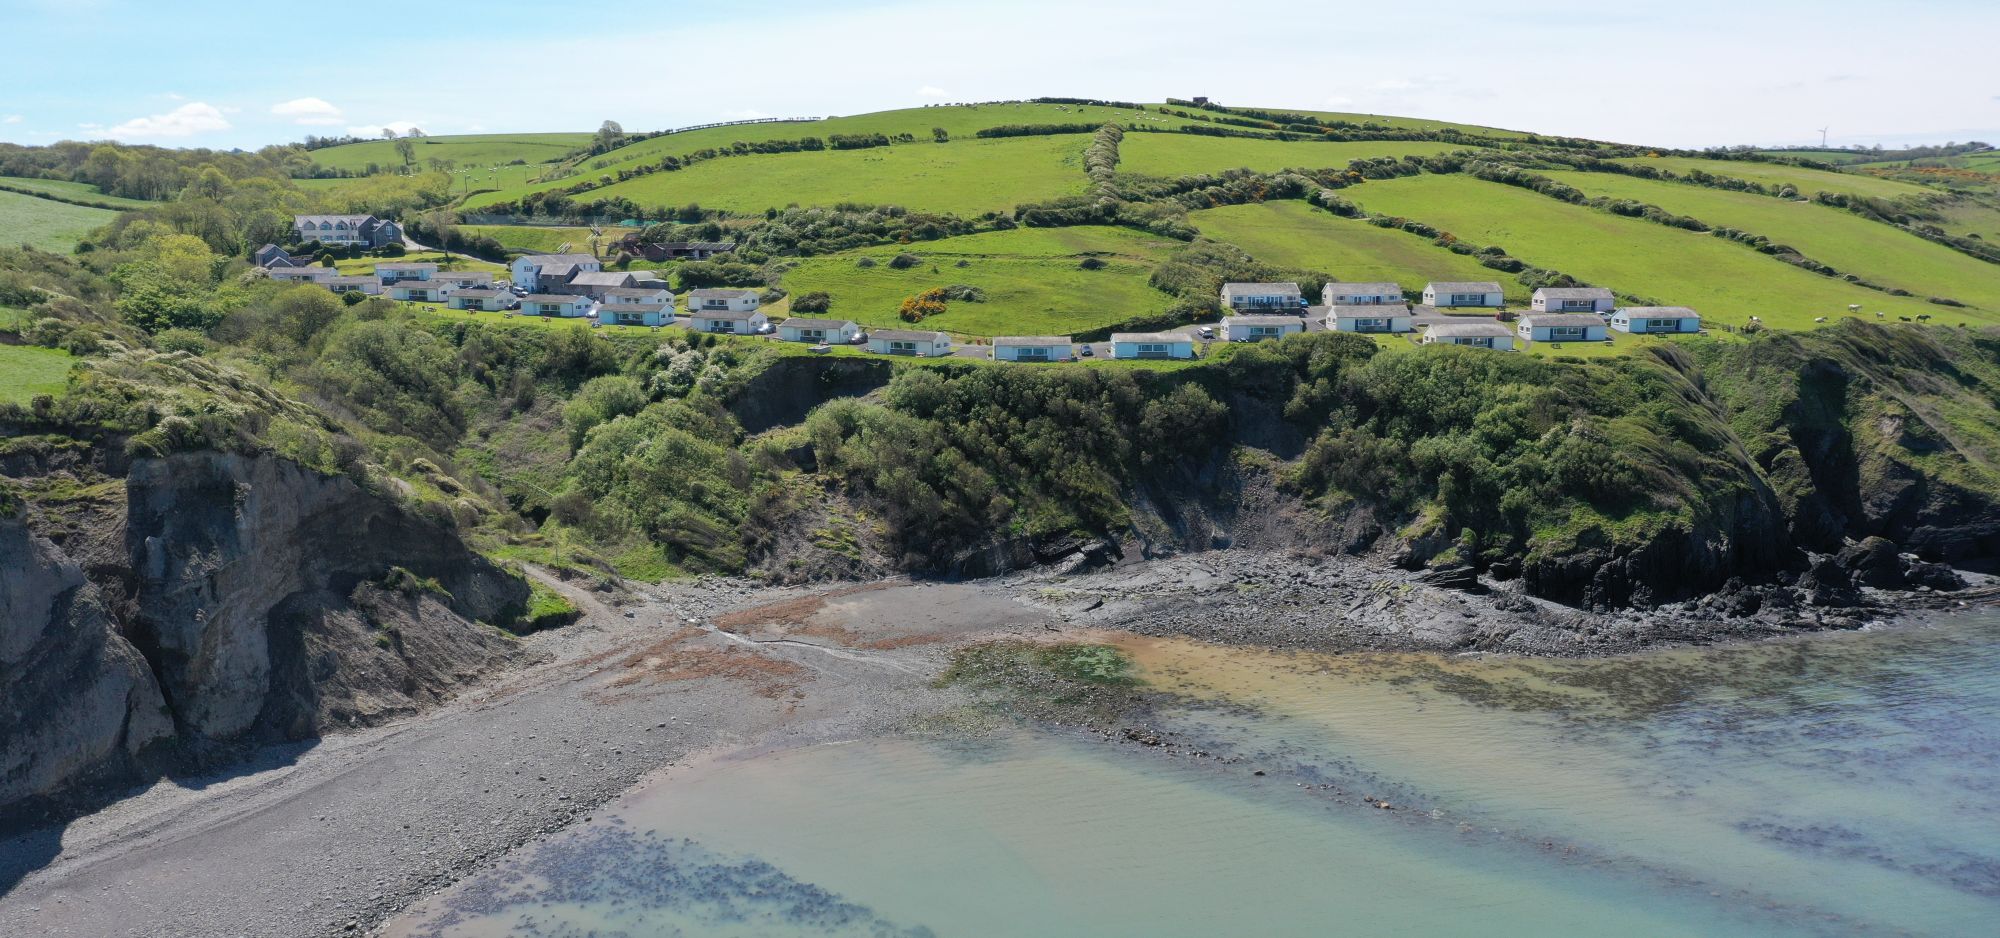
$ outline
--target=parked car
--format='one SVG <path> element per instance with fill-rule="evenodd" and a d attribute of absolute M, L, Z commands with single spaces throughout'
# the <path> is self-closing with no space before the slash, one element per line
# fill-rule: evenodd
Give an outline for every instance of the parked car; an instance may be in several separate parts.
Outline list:
<path fill-rule="evenodd" d="M 1197 331 L 1199 336 L 1205 339 L 1212 339 L 1215 333 L 1213 328 L 1209 326 L 1201 326 Z"/>
<path fill-rule="evenodd" d="M 1093 347 L 1088 343 L 1081 345 L 1079 354 L 1083 357 L 1093 357 L 1094 355 Z"/>

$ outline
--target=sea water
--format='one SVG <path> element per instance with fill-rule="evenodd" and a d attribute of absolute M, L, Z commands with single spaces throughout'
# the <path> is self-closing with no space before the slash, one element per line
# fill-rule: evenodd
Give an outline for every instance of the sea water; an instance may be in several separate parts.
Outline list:
<path fill-rule="evenodd" d="M 1032 935 L 1987 935 L 2000 930 L 2000 617 L 1965 615 L 1918 627 L 1578 662 L 1413 654 L 1289 655 L 1171 640 L 1121 639 L 1149 684 L 1176 697 L 1144 724 L 1163 745 L 1101 740 L 1058 730 L 1018 730 L 972 740 L 884 739 L 708 761 L 633 793 L 595 821 L 526 850 L 420 908 L 390 933 L 415 936 Z"/>

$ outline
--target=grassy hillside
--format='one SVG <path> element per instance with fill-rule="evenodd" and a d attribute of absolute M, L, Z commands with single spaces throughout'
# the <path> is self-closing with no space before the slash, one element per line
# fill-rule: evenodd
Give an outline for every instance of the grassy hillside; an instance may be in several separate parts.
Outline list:
<path fill-rule="evenodd" d="M 1428 131 L 1455 130 L 1466 133 L 1495 137 L 1520 139 L 1529 136 L 1524 132 L 1471 124 L 1416 118 L 1346 112 L 1315 111 L 1284 107 L 1271 107 L 1261 109 L 1306 115 L 1330 121 L 1344 121 L 1356 124 L 1371 125 L 1384 125 L 1395 128 Z"/>
<path fill-rule="evenodd" d="M 115 211 L 71 204 L 17 193 L 0 191 L 0 242 L 9 246 L 24 245 L 54 252 L 69 252 L 92 230 L 108 222 L 118 215 Z"/>
<path fill-rule="evenodd" d="M 466 234 L 493 238 L 505 247 L 557 253 L 567 242 L 575 252 L 588 252 L 591 238 L 590 229 L 581 227 L 550 227 L 507 225 L 461 225 L 458 229 Z M 602 245 L 607 246 L 627 231 L 607 228 L 601 240 Z"/>
<path fill-rule="evenodd" d="M 1502 245 L 1512 256 L 1624 293 L 1664 303 L 1695 307 L 1709 321 L 1741 326 L 1754 314 L 1773 327 L 1812 328 L 1817 317 L 1844 318 L 1849 304 L 1861 304 L 1866 312 L 1881 310 L 1890 316 L 1932 314 L 1978 322 L 1997 321 L 1993 315 L 1944 309 L 1918 299 L 1893 297 L 1793 267 L 1724 239 L 1570 205 L 1521 189 L 1468 177 L 1429 175 L 1369 183 L 1343 191 L 1344 196 L 1373 212 L 1419 219 L 1474 243 Z"/>
<path fill-rule="evenodd" d="M 985 303 L 952 302 L 945 314 L 927 319 L 919 327 L 968 336 L 1023 334 L 1068 334 L 1101 327 L 1169 307 L 1173 298 L 1149 285 L 1151 271 L 1178 243 L 1123 229 L 1093 226 L 1055 229 L 1021 229 L 968 236 L 908 246 L 872 248 L 804 260 L 784 276 L 783 285 L 794 295 L 825 290 L 834 300 L 828 315 L 878 327 L 913 328 L 897 318 L 902 299 L 933 288 L 964 284 L 985 290 Z M 905 251 L 919 255 L 924 262 L 902 271 L 889 267 L 888 260 Z M 1107 261 L 1103 270 L 1084 270 L 1078 265 L 1088 255 Z M 870 268 L 856 264 L 863 257 L 877 262 Z"/>
<path fill-rule="evenodd" d="M 37 347 L 0 345 L 0 402 L 24 403 L 41 394 L 56 394 L 64 389 L 69 368 L 74 359 L 68 352 Z"/>
<path fill-rule="evenodd" d="M 518 158 L 531 164 L 552 162 L 589 143 L 593 134 L 580 132 L 574 133 L 490 134 L 435 136 L 414 139 L 415 159 L 420 163 L 434 158 L 453 160 L 462 167 L 504 165 Z M 371 163 L 387 168 L 402 165 L 393 140 L 377 140 L 312 150 L 313 163 L 327 168 L 361 172 Z"/>
<path fill-rule="evenodd" d="M 1430 280 L 1458 281 L 1499 279 L 1511 302 L 1525 303 L 1530 292 L 1509 276 L 1481 265 L 1477 260 L 1436 246 L 1424 238 L 1341 217 L 1298 200 L 1222 207 L 1193 213 L 1189 219 L 1208 237 L 1242 247 L 1258 259 L 1278 266 L 1324 270 L 1347 282 L 1395 281 L 1408 290 L 1419 290 Z"/>
<path fill-rule="evenodd" d="M 2000 267 L 1838 208 L 1757 195 L 1602 173 L 1553 172 L 1545 173 L 1591 195 L 1643 201 L 1714 225 L 1739 228 L 1791 246 L 1809 257 L 1884 286 L 1908 290 L 1920 296 L 1943 296 L 2000 314 Z"/>
<path fill-rule="evenodd" d="M 147 201 L 103 194 L 96 186 L 80 182 L 18 177 L 0 177 L 0 188 L 23 190 L 47 193 L 58 197 L 102 203 L 128 208 L 142 208 L 155 204 Z"/>
<path fill-rule="evenodd" d="M 1936 192 L 1923 186 L 1858 173 L 1834 172 L 1781 164 L 1679 157 L 1642 157 L 1619 161 L 1640 164 L 1681 174 L 1697 169 L 1716 175 L 1775 185 L 1793 184 L 1804 197 L 1820 191 L 1893 199 L 1908 196 L 1932 195 Z"/>
<path fill-rule="evenodd" d="M 1357 158 L 1412 155 L 1433 155 L 1465 147 L 1450 143 L 1384 141 L 1348 142 L 1288 141 L 1209 137 L 1180 134 L 1136 134 L 1127 134 L 1121 147 L 1120 172 L 1166 177 L 1210 173 L 1241 167 L 1263 172 L 1292 168 L 1340 168 Z"/>
<path fill-rule="evenodd" d="M 758 213 L 772 207 L 830 205 L 846 202 L 899 205 L 912 209 L 969 215 L 1010 210 L 1018 204 L 1082 192 L 1087 184 L 1080 158 L 1091 137 L 1082 134 L 986 140 L 956 140 L 948 144 L 920 143 L 859 150 L 750 155 L 706 161 L 680 171 L 656 173 L 593 191 L 592 197 L 625 197 L 650 207 L 694 203 L 738 213 Z"/>

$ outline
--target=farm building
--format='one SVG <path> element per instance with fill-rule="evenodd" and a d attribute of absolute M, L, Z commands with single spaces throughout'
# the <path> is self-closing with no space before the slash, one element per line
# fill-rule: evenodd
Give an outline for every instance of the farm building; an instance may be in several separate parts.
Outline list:
<path fill-rule="evenodd" d="M 688 292 L 690 313 L 696 310 L 711 311 L 747 312 L 760 308 L 760 298 L 758 290 L 707 288 Z"/>
<path fill-rule="evenodd" d="M 523 315 L 571 318 L 583 317 L 590 310 L 591 302 L 587 297 L 575 295 L 543 294 L 530 294 L 520 299 L 520 310 Z"/>
<path fill-rule="evenodd" d="M 1659 333 L 1693 333 L 1701 331 L 1700 315 L 1692 309 L 1685 307 L 1628 307 L 1614 310 L 1610 324 L 1611 328 L 1630 333 L 1654 334 Z"/>
<path fill-rule="evenodd" d="M 1226 283 L 1220 290 L 1220 302 L 1225 309 L 1240 312 L 1284 312 L 1297 313 L 1302 307 L 1302 292 L 1298 283 Z"/>
<path fill-rule="evenodd" d="M 992 357 L 998 361 L 1031 362 L 1068 361 L 1074 358 L 1074 343 L 1070 336 L 1009 336 L 992 339 Z"/>
<path fill-rule="evenodd" d="M 1372 305 L 1344 306 L 1334 306 L 1327 314 L 1326 322 L 1330 330 L 1342 332 L 1373 333 L 1404 333 L 1412 331 L 1413 318 L 1407 307 Z"/>
<path fill-rule="evenodd" d="M 395 221 L 377 218 L 371 215 L 294 215 L 294 231 L 299 242 L 377 247 L 402 243 L 402 231 Z"/>
<path fill-rule="evenodd" d="M 1602 317 L 1587 313 L 1541 313 L 1522 316 L 1515 331 L 1523 340 L 1535 342 L 1600 341 L 1608 337 L 1608 328 Z"/>
<path fill-rule="evenodd" d="M 1287 335 L 1304 332 L 1306 323 L 1302 317 L 1283 315 L 1235 315 L 1226 317 L 1222 321 L 1224 337 L 1227 341 L 1238 342 L 1282 338 Z"/>
<path fill-rule="evenodd" d="M 661 283 L 648 283 L 636 287 L 624 288 L 617 288 L 605 291 L 602 301 L 607 304 L 628 305 L 644 305 L 670 309 L 675 304 L 675 295 Z"/>
<path fill-rule="evenodd" d="M 1438 323 L 1427 328 L 1422 339 L 1423 344 L 1445 344 L 1488 349 L 1510 350 L 1514 349 L 1514 332 L 1509 326 L 1495 321 L 1477 321 L 1460 323 Z"/>
<path fill-rule="evenodd" d="M 533 291 L 543 291 L 551 284 L 566 284 L 579 273 L 598 272 L 602 270 L 602 263 L 591 254 L 562 254 L 523 255 L 514 259 L 510 265 L 510 276 L 514 285 Z"/>
<path fill-rule="evenodd" d="M 729 334 L 758 334 L 769 325 L 767 316 L 758 309 L 734 310 L 691 307 L 688 314 L 689 328 L 698 332 Z"/>
<path fill-rule="evenodd" d="M 441 302 L 458 289 L 452 283 L 412 279 L 389 283 L 387 287 L 390 298 L 401 301 L 428 302 Z"/>
<path fill-rule="evenodd" d="M 674 312 L 669 308 L 656 304 L 606 303 L 598 308 L 597 322 L 604 325 L 639 326 L 659 326 L 671 324 L 674 320 Z"/>
<path fill-rule="evenodd" d="M 1194 357 L 1194 339 L 1190 334 L 1169 332 L 1165 333 L 1113 333 L 1110 338 L 1113 349 L 1113 357 L 1117 359 L 1186 359 Z"/>
<path fill-rule="evenodd" d="M 266 274 L 270 279 L 297 283 L 322 283 L 337 276 L 338 272 L 335 268 L 319 266 L 305 266 L 303 267 L 284 267 L 267 269 Z"/>
<path fill-rule="evenodd" d="M 428 281 L 438 273 L 438 265 L 434 263 L 420 262 L 394 262 L 392 263 L 380 263 L 375 266 L 374 273 L 383 285 L 387 286 L 408 280 Z"/>
<path fill-rule="evenodd" d="M 847 344 L 853 342 L 861 329 L 853 321 L 802 317 L 791 317 L 779 324 L 777 330 L 780 340 L 791 342 L 804 342 L 816 344 Z"/>
<path fill-rule="evenodd" d="M 1322 289 L 1322 304 L 1329 307 L 1359 305 L 1401 305 L 1407 303 L 1399 285 L 1391 282 L 1359 283 L 1328 282 Z"/>
<path fill-rule="evenodd" d="M 1539 288 L 1532 294 L 1531 309 L 1536 312 L 1569 313 L 1599 313 L 1612 311 L 1615 301 L 1610 289 L 1585 287 L 1581 288 Z"/>
<path fill-rule="evenodd" d="M 510 309 L 517 305 L 518 301 L 511 292 L 497 289 L 476 287 L 456 290 L 447 298 L 447 304 L 450 309 L 496 312 Z"/>
<path fill-rule="evenodd" d="M 1424 305 L 1442 308 L 1473 307 L 1486 307 L 1497 308 L 1503 305 L 1503 293 L 1498 282 L 1430 282 L 1425 288 L 1423 295 Z"/>
<path fill-rule="evenodd" d="M 378 280 L 371 276 L 334 276 L 316 282 L 335 294 L 354 292 L 372 296 L 380 295 L 384 290 Z"/>
<path fill-rule="evenodd" d="M 875 330 L 868 333 L 867 346 L 869 351 L 877 354 L 906 355 L 920 357 L 936 357 L 950 354 L 952 347 L 951 339 L 947 333 L 941 332 L 902 330 Z"/>

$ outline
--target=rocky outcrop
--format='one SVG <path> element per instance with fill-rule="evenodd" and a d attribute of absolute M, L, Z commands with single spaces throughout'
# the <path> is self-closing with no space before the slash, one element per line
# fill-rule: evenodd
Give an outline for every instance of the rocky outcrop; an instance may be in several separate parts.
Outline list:
<path fill-rule="evenodd" d="M 887 386 L 893 374 L 892 362 L 848 357 L 788 357 L 775 360 L 727 394 L 726 407 L 747 433 L 753 434 L 802 422 L 812 409 L 829 400 L 865 395 Z"/>

